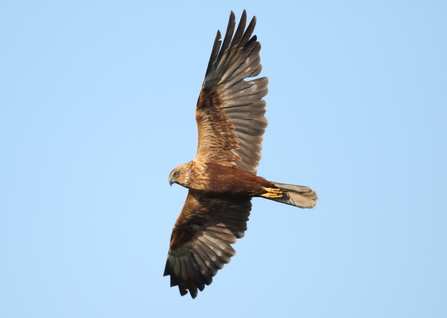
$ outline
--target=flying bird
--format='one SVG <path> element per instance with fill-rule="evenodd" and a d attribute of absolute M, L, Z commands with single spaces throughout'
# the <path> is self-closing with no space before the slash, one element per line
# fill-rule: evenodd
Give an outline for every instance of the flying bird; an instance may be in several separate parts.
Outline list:
<path fill-rule="evenodd" d="M 193 299 L 197 296 L 198 290 L 203 291 L 204 287 L 211 284 L 213 276 L 235 255 L 235 251 L 231 245 L 244 236 L 251 209 L 251 197 L 261 197 L 301 208 L 314 208 L 318 195 L 309 187 L 272 182 L 256 175 L 261 155 L 261 146 L 267 121 L 264 115 L 266 103 L 263 98 L 267 93 L 268 78 L 247 79 L 261 74 L 260 54 L 261 45 L 253 33 L 256 23 L 254 16 L 246 28 L 247 16 L 245 9 L 235 30 L 235 14 L 231 12 L 225 36 L 222 44 L 220 30 L 217 33 L 196 108 L 196 118 L 198 129 L 198 147 L 196 156 L 192 161 L 174 168 L 169 176 L 170 184 L 176 183 L 189 189 L 185 204 L 173 228 L 164 276 L 170 275 L 170 286 L 178 286 L 181 296 L 189 293 Z"/>

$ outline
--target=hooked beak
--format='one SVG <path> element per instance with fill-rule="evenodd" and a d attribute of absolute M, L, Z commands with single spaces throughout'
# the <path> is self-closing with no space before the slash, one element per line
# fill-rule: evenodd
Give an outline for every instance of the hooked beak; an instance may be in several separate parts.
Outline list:
<path fill-rule="evenodd" d="M 174 182 L 170 179 L 169 180 L 169 184 L 171 187 Z"/>

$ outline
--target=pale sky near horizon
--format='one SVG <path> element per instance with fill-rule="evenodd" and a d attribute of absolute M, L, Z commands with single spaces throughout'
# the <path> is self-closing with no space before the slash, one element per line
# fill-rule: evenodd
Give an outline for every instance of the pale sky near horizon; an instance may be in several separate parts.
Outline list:
<path fill-rule="evenodd" d="M 38 1 L 13 1 L 0 5 L 0 317 L 344 317 L 447 317 L 447 146 L 447 1 L 228 1 L 217 3 L 206 1 Z M 263 156 L 257 173 L 274 181 L 312 186 L 320 197 L 314 210 L 304 210 L 255 198 L 246 236 L 234 245 L 237 253 L 195 300 L 180 295 L 163 274 L 171 230 L 185 200 L 187 190 L 177 185 L 169 188 L 167 176 L 173 168 L 194 158 L 197 142 L 194 109 L 217 29 L 224 33 L 231 9 L 239 19 L 243 9 L 259 20 L 255 32 L 261 44 L 262 76 L 269 77 L 269 93 L 266 97 L 269 124 L 264 138 Z"/>

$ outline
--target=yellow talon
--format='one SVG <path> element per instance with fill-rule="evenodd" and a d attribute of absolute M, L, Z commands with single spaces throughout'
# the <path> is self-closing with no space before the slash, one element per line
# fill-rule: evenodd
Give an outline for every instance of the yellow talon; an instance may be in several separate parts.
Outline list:
<path fill-rule="evenodd" d="M 269 188 L 263 187 L 263 189 L 267 192 L 263 194 L 261 194 L 262 197 L 269 198 L 280 198 L 283 196 L 283 192 L 281 189 L 275 188 Z"/>

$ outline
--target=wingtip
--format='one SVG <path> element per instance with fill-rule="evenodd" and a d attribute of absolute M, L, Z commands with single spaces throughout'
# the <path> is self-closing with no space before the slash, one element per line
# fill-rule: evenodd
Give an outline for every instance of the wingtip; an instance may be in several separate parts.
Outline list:
<path fill-rule="evenodd" d="M 232 11 L 230 11 L 229 23 L 227 24 L 235 23 L 236 17 L 235 18 L 235 13 Z"/>

